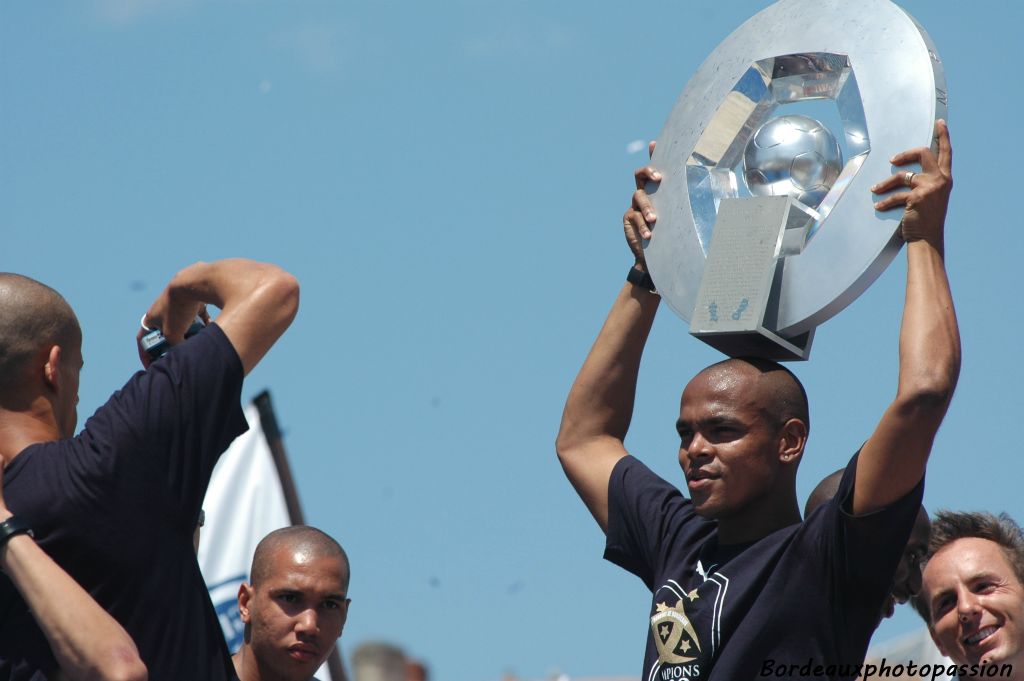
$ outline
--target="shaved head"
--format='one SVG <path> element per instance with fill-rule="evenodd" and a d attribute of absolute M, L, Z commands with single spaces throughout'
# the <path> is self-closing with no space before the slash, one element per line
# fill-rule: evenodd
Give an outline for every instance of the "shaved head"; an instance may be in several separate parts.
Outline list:
<path fill-rule="evenodd" d="M 78 321 L 70 306 L 62 296 L 50 287 L 25 276 L 0 272 L 0 404 L 7 404 L 18 395 L 19 391 L 30 378 L 31 359 L 42 349 L 56 345 L 67 349 L 80 348 L 82 336 Z"/>
<path fill-rule="evenodd" d="M 838 491 L 845 469 L 839 469 L 821 480 L 809 496 L 805 506 L 804 513 L 805 518 L 820 506 L 833 498 Z"/>
<path fill-rule="evenodd" d="M 736 380 L 751 380 L 756 388 L 756 399 L 759 409 L 768 422 L 780 427 L 792 418 L 801 420 L 807 427 L 808 431 L 810 426 L 808 401 L 805 389 L 795 375 L 779 363 L 758 358 L 730 358 L 707 367 L 698 376 L 705 374 L 730 377 Z"/>
<path fill-rule="evenodd" d="M 350 576 L 350 568 L 347 555 L 339 543 L 327 534 L 316 528 L 304 525 L 297 525 L 276 530 L 268 534 L 258 545 L 255 551 L 250 572 L 250 583 L 255 587 L 269 577 L 273 564 L 273 558 L 281 549 L 293 553 L 303 553 L 310 559 L 319 557 L 339 558 L 342 566 L 344 588 L 347 592 Z"/>

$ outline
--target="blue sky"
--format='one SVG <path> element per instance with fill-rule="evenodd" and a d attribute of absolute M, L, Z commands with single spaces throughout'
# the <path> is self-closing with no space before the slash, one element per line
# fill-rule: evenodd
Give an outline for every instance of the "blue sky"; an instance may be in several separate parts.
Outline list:
<path fill-rule="evenodd" d="M 78 3 L 3 3 L 0 17 L 0 268 L 36 277 L 64 292 L 85 328 L 82 420 L 135 370 L 137 321 L 172 273 L 191 262 L 237 255 L 276 262 L 303 283 L 301 312 L 291 330 L 246 382 L 245 396 L 271 389 L 308 519 L 341 539 L 353 558 L 352 611 L 342 644 L 347 653 L 362 641 L 383 639 L 399 644 L 445 681 L 494 680 L 505 674 L 638 675 L 650 602 L 640 581 L 601 560 L 602 536 L 562 475 L 552 448 L 565 395 L 630 264 L 619 222 L 644 154 L 626 150 L 632 141 L 655 138 L 687 80 L 719 41 L 767 2 L 647 2 L 293 2 L 92 0 Z M 957 178 L 948 221 L 947 259 L 964 338 L 961 383 L 929 466 L 926 506 L 1004 510 L 1023 520 L 1019 427 L 1020 256 L 1017 123 L 1024 98 L 1016 85 L 1022 6 L 1009 2 L 903 2 L 928 30 L 944 59 Z M 814 426 L 798 483 L 802 499 L 822 476 L 842 465 L 871 430 L 895 390 L 897 335 L 905 269 L 902 254 L 865 295 L 817 331 L 811 362 L 794 367 L 810 392 Z M 629 448 L 661 474 L 679 483 L 674 426 L 680 389 L 695 372 L 718 357 L 665 308 L 648 345 Z M 918 626 L 914 614 L 902 611 L 877 634 L 884 639 Z"/>

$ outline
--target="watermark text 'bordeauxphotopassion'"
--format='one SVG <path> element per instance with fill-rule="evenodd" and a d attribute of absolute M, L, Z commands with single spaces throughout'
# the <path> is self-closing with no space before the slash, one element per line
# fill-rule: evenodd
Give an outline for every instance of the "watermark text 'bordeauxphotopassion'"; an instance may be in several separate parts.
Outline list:
<path fill-rule="evenodd" d="M 805 664 L 779 663 L 772 659 L 764 660 L 761 670 L 760 677 L 789 678 L 860 678 L 865 680 L 885 678 L 949 679 L 954 678 L 1011 678 L 1013 671 L 1011 664 L 955 664 L 933 663 L 918 664 L 910 660 L 892 664 L 888 663 L 885 657 L 881 661 L 853 664 L 828 664 L 818 663 L 810 659 Z"/>

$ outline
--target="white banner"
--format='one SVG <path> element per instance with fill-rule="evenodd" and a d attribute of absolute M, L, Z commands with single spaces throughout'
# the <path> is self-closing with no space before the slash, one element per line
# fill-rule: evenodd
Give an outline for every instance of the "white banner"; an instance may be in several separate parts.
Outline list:
<path fill-rule="evenodd" d="M 240 585 L 247 580 L 253 554 L 258 542 L 271 531 L 291 525 L 284 492 L 271 451 L 261 426 L 259 412 L 253 403 L 244 410 L 250 429 L 234 441 L 215 466 L 203 505 L 206 521 L 201 533 L 198 560 L 230 650 L 235 653 L 242 644 L 244 627 L 237 608 L 237 595 Z M 326 662 L 317 673 L 317 678 L 323 681 L 332 681 Z"/>

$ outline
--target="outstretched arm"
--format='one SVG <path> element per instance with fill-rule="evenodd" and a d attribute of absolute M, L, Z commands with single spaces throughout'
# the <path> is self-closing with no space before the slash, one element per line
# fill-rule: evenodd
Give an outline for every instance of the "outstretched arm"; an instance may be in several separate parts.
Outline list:
<path fill-rule="evenodd" d="M 246 374 L 250 372 L 293 321 L 298 308 L 299 286 L 294 277 L 276 266 L 243 259 L 227 259 L 209 263 L 196 263 L 178 272 L 146 313 L 144 324 L 161 329 L 171 345 L 181 342 L 190 323 L 197 314 L 205 315 L 205 304 L 212 304 L 222 310 L 215 320 L 238 353 Z M 149 366 L 149 357 L 140 350 L 144 365 Z"/>
<path fill-rule="evenodd" d="M 852 512 L 859 515 L 886 507 L 906 494 L 921 480 L 935 435 L 946 412 L 956 385 L 960 366 L 960 342 L 958 328 L 944 262 L 944 221 L 952 184 L 952 151 L 946 123 L 938 121 L 935 128 L 938 145 L 938 158 L 927 147 L 900 153 L 891 161 L 898 166 L 919 162 L 923 172 L 915 174 L 899 172 L 872 188 L 877 194 L 904 186 L 909 189 L 881 199 L 875 207 L 881 211 L 902 206 L 906 208 L 901 232 L 907 244 L 907 285 L 899 348 L 900 365 L 897 395 L 860 453 Z"/>
<path fill-rule="evenodd" d="M 107 681 L 146 681 L 147 671 L 138 654 L 135 644 L 120 624 L 97 604 L 85 590 L 44 553 L 29 535 L 20 534 L 12 537 L 0 549 L 0 567 L 18 589 L 47 639 L 56 660 L 66 678 L 76 681 L 94 680 Z M 0 523 L 12 516 L 0 496 Z"/>
<path fill-rule="evenodd" d="M 565 406 L 556 445 L 556 449 L 565 473 L 603 530 L 607 530 L 609 481 L 616 462 L 627 454 L 623 442 L 630 423 L 641 356 L 660 301 L 657 295 L 627 282 L 620 292 L 591 350 L 572 387 Z M 661 176 L 649 166 L 636 171 L 637 188 L 632 206 L 623 218 L 626 238 L 636 258 L 636 268 L 645 271 L 641 241 L 650 237 L 650 230 L 656 220 L 643 186 L 650 180 L 657 181 Z"/>

